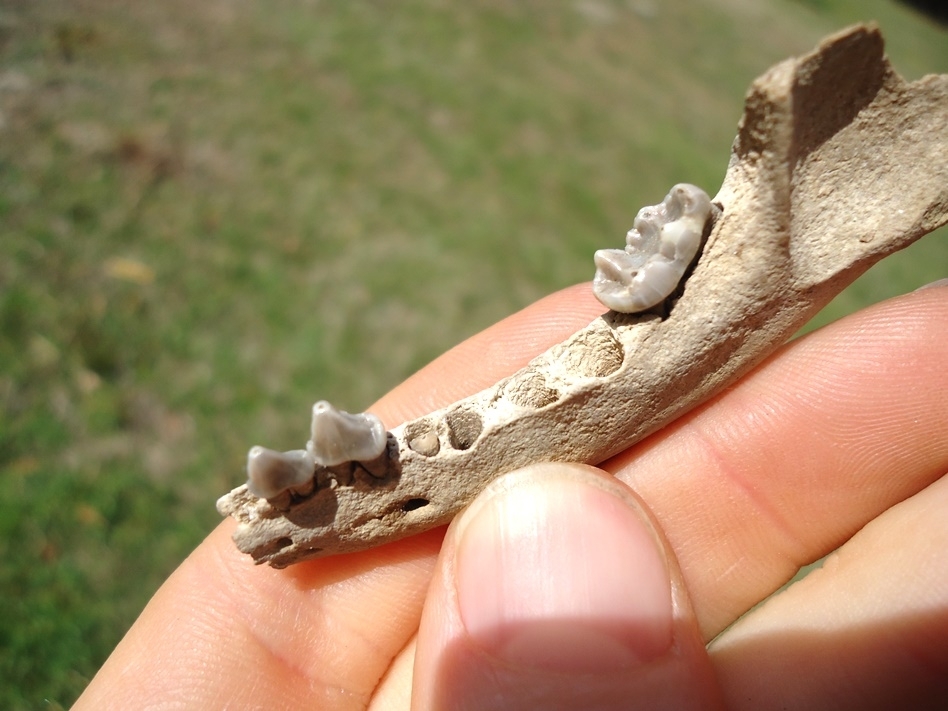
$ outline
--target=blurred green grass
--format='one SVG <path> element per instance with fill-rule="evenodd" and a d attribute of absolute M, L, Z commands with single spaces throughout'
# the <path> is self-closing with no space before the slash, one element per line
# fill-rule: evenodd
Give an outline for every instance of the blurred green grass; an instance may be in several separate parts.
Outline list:
<path fill-rule="evenodd" d="M 747 84 L 776 61 L 810 50 L 820 37 L 856 20 L 879 20 L 895 66 L 908 78 L 948 70 L 946 33 L 899 4 L 881 0 L 679 0 L 586 0 L 540 3 L 408 1 L 394 5 L 364 2 L 130 2 L 49 0 L 0 5 L 0 603 L 0 708 L 70 705 L 166 575 L 219 520 L 212 502 L 241 481 L 245 452 L 253 442 L 291 449 L 306 439 L 308 406 L 319 397 L 356 412 L 451 345 L 552 290 L 590 278 L 592 250 L 621 240 L 639 206 L 656 202 L 674 182 L 692 181 L 714 192 L 722 178 Z M 875 267 L 818 318 L 820 323 L 940 277 L 948 272 L 948 241 L 942 231 Z"/>

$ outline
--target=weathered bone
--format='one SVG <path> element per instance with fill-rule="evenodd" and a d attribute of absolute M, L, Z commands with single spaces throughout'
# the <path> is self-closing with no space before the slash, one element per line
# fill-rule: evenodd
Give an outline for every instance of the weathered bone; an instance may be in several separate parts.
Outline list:
<path fill-rule="evenodd" d="M 948 76 L 929 76 L 907 85 L 883 57 L 883 41 L 875 26 L 857 26 L 826 39 L 813 53 L 778 64 L 751 85 L 723 186 L 714 200 L 718 213 L 706 231 L 706 242 L 694 270 L 661 309 L 630 316 L 610 311 L 493 387 L 426 416 L 407 422 L 388 433 L 387 448 L 376 461 L 315 468 L 312 492 L 288 490 L 268 500 L 256 497 L 243 485 L 218 500 L 218 511 L 239 521 L 233 540 L 256 561 L 282 567 L 310 558 L 371 547 L 446 523 L 496 476 L 532 462 L 554 460 L 599 463 L 655 431 L 726 387 L 771 353 L 835 295 L 877 261 L 948 222 Z"/>

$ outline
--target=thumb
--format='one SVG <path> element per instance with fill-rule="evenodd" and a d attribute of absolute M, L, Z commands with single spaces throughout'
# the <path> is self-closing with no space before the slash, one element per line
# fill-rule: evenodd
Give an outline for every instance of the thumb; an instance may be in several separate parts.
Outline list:
<path fill-rule="evenodd" d="M 601 471 L 584 465 L 555 463 L 531 466 L 494 481 L 450 527 L 428 595 L 419 632 L 415 662 L 412 707 L 418 709 L 652 709 L 656 708 L 705 709 L 721 707 L 718 687 L 673 554 L 640 500 L 627 486 Z"/>

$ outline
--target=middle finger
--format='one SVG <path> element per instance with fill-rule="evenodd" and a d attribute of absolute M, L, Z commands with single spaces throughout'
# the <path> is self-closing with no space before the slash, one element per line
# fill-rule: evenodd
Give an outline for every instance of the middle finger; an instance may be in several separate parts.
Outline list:
<path fill-rule="evenodd" d="M 939 384 L 943 383 L 948 339 L 948 289 L 929 289 L 876 306 L 789 344 L 733 388 L 603 466 L 631 485 L 654 511 L 675 550 L 706 639 L 710 639 L 741 614 L 786 582 L 800 567 L 832 551 L 875 516 L 927 486 L 948 468 L 948 400 Z"/>

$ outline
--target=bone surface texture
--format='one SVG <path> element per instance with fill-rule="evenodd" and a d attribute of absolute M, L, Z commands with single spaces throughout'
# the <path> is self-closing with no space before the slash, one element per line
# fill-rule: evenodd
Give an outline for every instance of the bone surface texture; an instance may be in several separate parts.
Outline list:
<path fill-rule="evenodd" d="M 369 417 L 347 434 L 348 424 L 338 426 L 344 443 L 323 444 L 316 433 L 308 450 L 316 464 L 309 481 L 298 482 L 305 467 L 290 454 L 259 460 L 264 484 L 242 485 L 218 500 L 218 511 L 237 520 L 234 542 L 257 562 L 282 567 L 311 558 L 367 548 L 447 523 L 493 478 L 529 463 L 554 460 L 599 463 L 657 430 L 725 388 L 769 355 L 838 293 L 873 264 L 948 221 L 948 76 L 929 76 L 910 84 L 896 74 L 884 56 L 882 38 L 874 26 L 857 26 L 826 39 L 813 53 L 778 64 L 751 84 L 724 180 L 705 222 L 698 214 L 677 226 L 675 189 L 666 201 L 667 222 L 640 215 L 635 227 L 643 241 L 658 239 L 647 251 L 672 261 L 675 273 L 658 275 L 670 265 L 654 262 L 656 276 L 644 276 L 659 301 L 637 314 L 610 311 L 489 389 L 395 428 L 382 439 Z M 625 257 L 605 257 L 599 267 L 619 296 L 637 278 Z M 701 222 L 696 261 L 687 256 Z M 684 187 L 683 206 L 696 193 Z M 352 459 L 338 463 L 337 450 Z"/>

